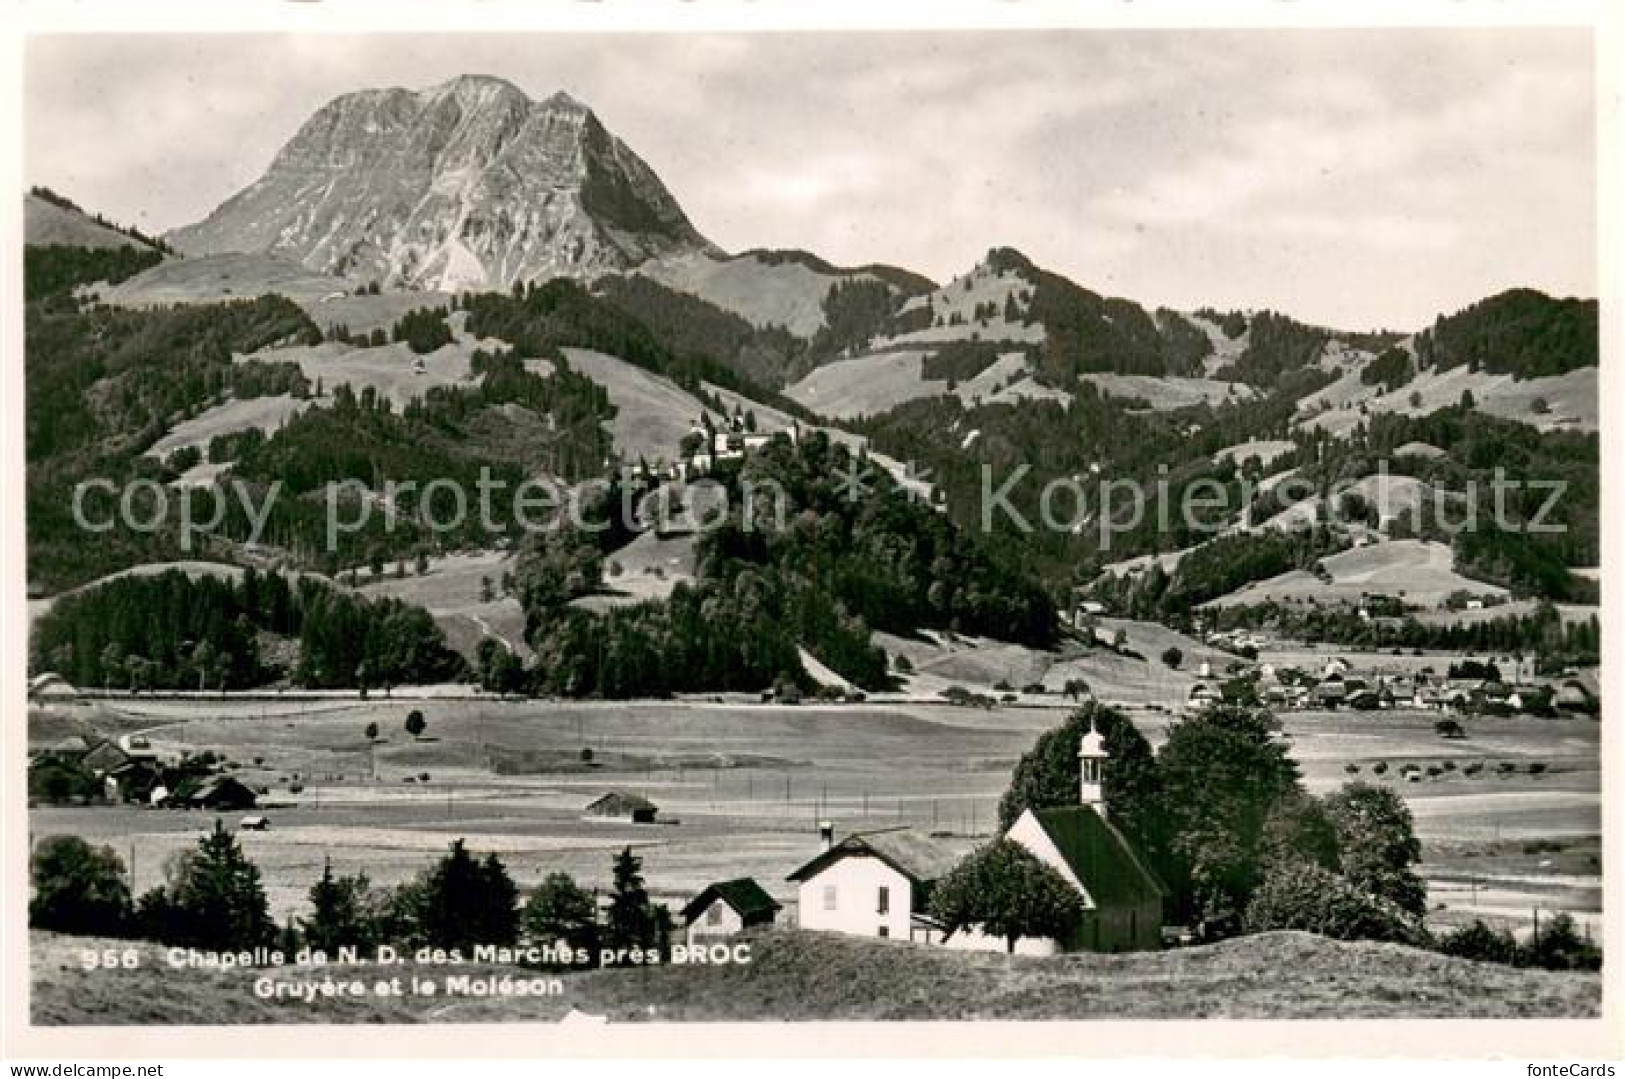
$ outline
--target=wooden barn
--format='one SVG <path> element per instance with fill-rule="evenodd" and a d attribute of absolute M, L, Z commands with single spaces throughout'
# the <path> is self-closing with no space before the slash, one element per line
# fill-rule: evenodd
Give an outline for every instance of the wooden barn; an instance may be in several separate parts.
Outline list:
<path fill-rule="evenodd" d="M 214 776 L 191 788 L 178 792 L 178 799 L 189 809 L 219 809 L 232 810 L 253 809 L 257 804 L 257 796 L 253 790 L 232 776 Z"/>
<path fill-rule="evenodd" d="M 636 794 L 623 791 L 610 791 L 587 805 L 582 813 L 586 819 L 613 820 L 642 824 L 656 823 L 658 808 L 653 802 Z"/>

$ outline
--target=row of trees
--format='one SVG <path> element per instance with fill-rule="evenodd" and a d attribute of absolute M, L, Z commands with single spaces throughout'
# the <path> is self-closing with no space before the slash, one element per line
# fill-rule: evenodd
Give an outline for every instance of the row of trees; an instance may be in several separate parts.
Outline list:
<path fill-rule="evenodd" d="M 76 836 L 47 837 L 36 844 L 32 858 L 33 895 L 29 907 L 30 926 L 62 933 L 146 939 L 167 944 L 225 951 L 277 946 L 289 953 L 304 945 L 331 955 L 340 947 L 356 947 L 364 956 L 380 945 L 455 950 L 472 959 L 474 946 L 565 946 L 571 955 L 561 966 L 595 965 L 602 950 L 667 951 L 673 924 L 668 910 L 650 899 L 639 858 L 627 847 L 613 857 L 610 899 L 601 917 L 596 897 L 563 872 L 550 873 L 526 899 L 497 855 L 476 856 L 459 838 L 442 857 L 412 880 L 392 888 L 374 885 L 365 874 L 339 875 L 329 861 L 308 892 L 308 913 L 279 927 L 271 917 L 261 874 L 234 836 L 217 820 L 214 829 L 166 865 L 164 883 L 133 899 L 126 866 L 110 847 L 93 845 Z"/>

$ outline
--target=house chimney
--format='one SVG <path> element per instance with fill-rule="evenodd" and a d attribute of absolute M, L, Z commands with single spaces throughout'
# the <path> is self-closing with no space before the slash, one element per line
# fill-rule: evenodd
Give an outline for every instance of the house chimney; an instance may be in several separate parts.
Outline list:
<path fill-rule="evenodd" d="M 818 824 L 818 830 L 823 849 L 827 851 L 833 848 L 834 842 L 834 826 L 832 822 L 825 820 L 821 820 Z"/>
<path fill-rule="evenodd" d="M 1080 763 L 1080 804 L 1093 810 L 1104 818 L 1107 812 L 1103 792 L 1104 767 L 1109 755 L 1102 736 L 1097 732 L 1092 715 L 1088 731 L 1081 740 L 1079 753 Z"/>

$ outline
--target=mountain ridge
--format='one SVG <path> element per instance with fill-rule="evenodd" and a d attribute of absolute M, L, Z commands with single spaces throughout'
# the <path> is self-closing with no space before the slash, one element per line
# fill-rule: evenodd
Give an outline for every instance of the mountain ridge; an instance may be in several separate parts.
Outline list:
<path fill-rule="evenodd" d="M 657 256 L 722 252 L 701 235 L 651 168 L 601 123 L 590 108 L 561 90 L 537 102 L 503 78 L 464 75 L 424 90 L 368 89 L 341 95 L 317 110 L 278 152 L 265 174 L 197 223 L 174 230 L 169 238 L 183 253 L 262 252 L 291 258 L 314 270 L 398 286 L 453 289 L 500 288 L 553 276 L 587 277 L 626 270 Z"/>

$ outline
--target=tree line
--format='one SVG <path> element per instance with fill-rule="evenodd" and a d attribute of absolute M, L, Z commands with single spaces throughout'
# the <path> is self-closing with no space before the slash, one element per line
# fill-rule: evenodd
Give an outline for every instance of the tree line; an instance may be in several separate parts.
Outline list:
<path fill-rule="evenodd" d="M 612 882 L 606 909 L 600 914 L 596 897 L 563 872 L 550 873 L 521 903 L 521 891 L 496 853 L 477 856 L 458 838 L 441 858 L 404 884 L 392 888 L 374 885 L 364 873 L 338 874 L 329 860 L 307 894 L 307 913 L 278 925 L 271 917 L 260 870 L 246 855 L 236 837 L 217 819 L 212 830 L 166 866 L 164 883 L 132 897 L 127 867 L 111 847 L 95 846 L 76 836 L 48 836 L 35 846 L 31 862 L 33 888 L 28 921 L 33 928 L 64 933 L 150 940 L 170 945 L 225 952 L 277 947 L 288 957 L 307 947 L 332 959 L 340 948 L 355 948 L 368 959 L 381 944 L 407 951 L 431 947 L 473 962 L 476 948 L 519 949 L 529 953 L 528 964 L 578 969 L 624 962 L 628 953 L 645 952 L 669 959 L 673 922 L 667 907 L 650 900 L 640 860 L 628 847 L 612 856 Z"/>

